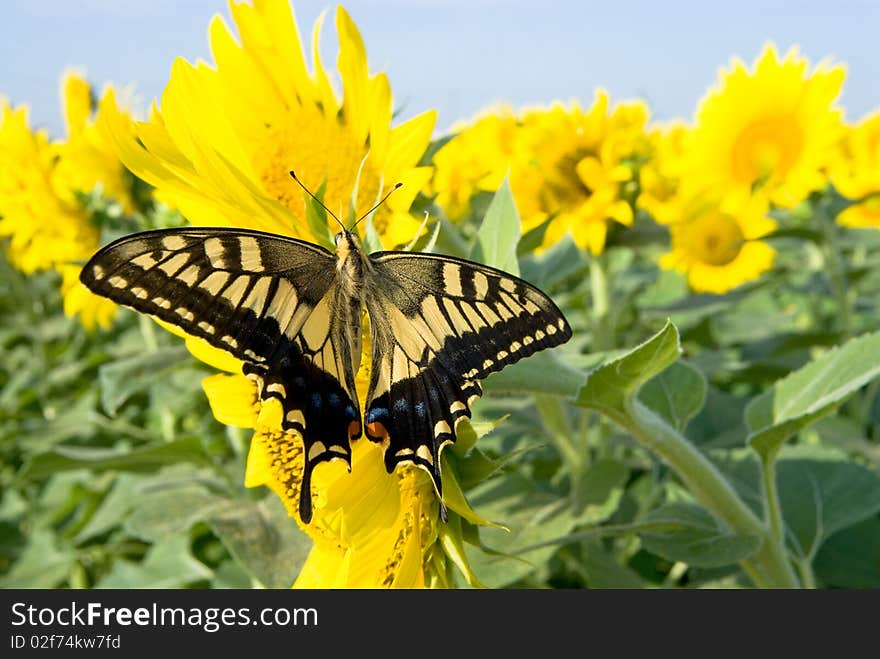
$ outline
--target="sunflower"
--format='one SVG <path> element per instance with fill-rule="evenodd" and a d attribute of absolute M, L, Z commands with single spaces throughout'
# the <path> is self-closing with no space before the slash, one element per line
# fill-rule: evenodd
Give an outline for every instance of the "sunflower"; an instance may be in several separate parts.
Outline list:
<path fill-rule="evenodd" d="M 78 281 L 79 263 L 87 259 L 99 246 L 99 233 L 80 197 L 98 190 L 117 201 L 126 213 L 132 208 L 128 179 L 121 163 L 96 127 L 111 89 L 105 92 L 95 113 L 90 86 L 80 74 L 69 72 L 62 79 L 62 96 L 68 136 L 64 141 L 51 142 L 44 131 L 33 132 L 29 127 L 26 107 L 12 109 L 4 100 L 0 105 L 0 236 L 10 237 L 8 252 L 11 262 L 25 273 L 54 268 L 61 274 L 65 314 L 78 316 L 85 328 L 108 327 L 115 315 L 116 305 L 87 291 Z"/>
<path fill-rule="evenodd" d="M 340 7 L 336 15 L 343 96 L 338 98 L 318 57 L 321 19 L 314 25 L 314 74 L 308 73 L 291 7 L 283 0 L 270 0 L 252 5 L 232 4 L 232 13 L 241 38 L 237 43 L 219 16 L 212 20 L 210 33 L 215 66 L 176 61 L 159 107 L 154 107 L 148 122 L 134 123 L 122 114 L 109 114 L 102 126 L 128 168 L 155 187 L 158 198 L 180 210 L 193 224 L 250 228 L 320 241 L 325 228 L 307 222 L 303 192 L 287 174 L 294 169 L 307 187 L 323 193 L 323 202 L 343 218 L 346 211 L 371 205 L 383 190 L 399 180 L 405 184 L 374 216 L 374 224 L 389 246 L 410 240 L 420 225 L 408 215 L 409 206 L 430 175 L 430 168 L 416 166 L 429 142 L 435 119 L 433 110 L 391 129 L 391 91 L 384 74 L 368 75 L 364 44 L 350 16 Z M 300 520 L 298 507 L 304 466 L 302 437 L 281 427 L 282 406 L 274 399 L 261 401 L 254 382 L 242 374 L 242 362 L 196 338 L 162 324 L 185 339 L 187 347 L 198 359 L 222 371 L 202 381 L 214 415 L 223 424 L 254 429 L 244 480 L 248 487 L 266 486 L 278 496 L 299 525 L 315 543 L 295 586 L 410 587 L 444 583 L 448 556 L 442 542 L 451 532 L 439 525 L 439 500 L 429 475 L 422 468 L 402 466 L 387 474 L 381 447 L 364 438 L 352 444 L 351 474 L 343 460 L 318 464 L 311 478 L 313 516 L 307 525 Z M 366 334 L 363 359 L 356 380 L 360 400 L 365 400 L 371 355 Z M 444 486 L 454 489 L 454 475 L 444 474 Z M 474 581 L 457 556 L 451 559 Z"/>
<path fill-rule="evenodd" d="M 475 194 L 482 191 L 493 192 L 499 187 L 508 171 L 516 146 L 519 129 L 519 122 L 511 109 L 506 107 L 486 111 L 470 122 L 453 125 L 454 136 L 436 152 L 433 159 L 434 171 L 430 189 L 436 195 L 435 201 L 444 211 L 447 217 L 453 220 L 460 220 L 470 209 L 469 203 Z"/>
<path fill-rule="evenodd" d="M 623 103 L 610 110 L 608 94 L 599 89 L 591 107 L 585 111 L 576 103 L 529 111 L 522 117 L 523 131 L 520 161 L 514 164 L 511 171 L 511 184 L 523 222 L 524 229 L 530 230 L 548 221 L 543 246 L 557 242 L 564 235 L 570 232 L 576 244 L 598 254 L 603 252 L 609 221 L 630 225 L 633 220 L 633 209 L 623 195 L 634 177 L 633 160 L 645 146 L 644 127 L 650 113 L 643 102 Z"/>
<path fill-rule="evenodd" d="M 827 183 L 824 171 L 842 131 L 842 111 L 834 105 L 845 77 L 845 68 L 823 62 L 808 72 L 808 61 L 792 49 L 780 60 L 774 45 L 767 45 L 750 70 L 738 58 L 733 61 L 730 69 L 721 71 L 718 84 L 702 99 L 697 110 L 695 131 L 690 145 L 688 175 L 696 187 L 740 194 L 759 189 L 776 206 L 791 208 Z"/>
<path fill-rule="evenodd" d="M 842 225 L 852 227 L 880 227 L 880 112 L 875 112 L 860 121 L 857 125 L 848 128 L 842 144 L 842 154 L 831 167 L 831 178 L 836 188 L 842 195 L 858 202 L 846 209 L 838 216 L 838 220 Z"/>
<path fill-rule="evenodd" d="M 310 190 L 323 190 L 323 202 L 341 217 L 372 205 L 384 190 L 401 181 L 405 185 L 373 216 L 374 225 L 390 247 L 410 240 L 421 224 L 407 213 L 416 195 L 430 177 L 431 168 L 417 166 L 429 142 L 437 114 L 430 110 L 392 129 L 392 95 L 386 75 L 368 73 L 365 45 L 352 19 L 341 6 L 336 13 L 342 98 L 338 96 L 319 57 L 323 14 L 313 31 L 313 72 L 309 73 L 293 11 L 286 0 L 268 0 L 253 4 L 231 3 L 231 12 L 239 34 L 238 41 L 218 14 L 208 29 L 215 65 L 175 60 L 159 107 L 153 107 L 149 121 L 128 128 L 129 122 L 123 115 L 110 115 L 104 125 L 122 160 L 134 173 L 155 187 L 157 196 L 197 225 L 244 227 L 314 240 L 325 238 L 311 231 L 306 220 L 304 193 L 287 173 L 293 169 Z"/>
<path fill-rule="evenodd" d="M 290 515 L 315 543 L 293 587 L 420 587 L 445 580 L 447 559 L 440 537 L 449 532 L 439 524 L 439 502 L 428 473 L 424 469 L 411 465 L 400 465 L 391 474 L 385 470 L 383 455 L 384 447 L 364 439 L 353 442 L 350 474 L 343 460 L 335 460 L 319 465 L 312 475 L 313 517 L 307 525 L 300 520 L 298 504 L 304 464 L 302 442 L 298 436 L 281 430 L 282 408 L 275 398 L 260 402 L 254 382 L 241 374 L 241 363 L 199 339 L 188 337 L 186 346 L 201 360 L 228 372 L 209 376 L 202 383 L 216 418 L 226 424 L 255 429 L 247 461 L 245 485 L 251 487 L 266 486 L 282 500 Z M 356 377 L 357 396 L 364 401 L 368 389 L 370 364 L 369 333 L 365 332 L 364 362 Z M 473 580 L 468 567 L 463 565 L 466 577 Z M 455 476 L 444 473 L 444 484 Z"/>
<path fill-rule="evenodd" d="M 766 198 L 756 195 L 729 196 L 720 202 L 716 199 L 693 198 L 683 204 L 685 211 L 682 220 L 671 225 L 672 250 L 660 259 L 661 267 L 685 273 L 692 289 L 697 292 L 723 294 L 745 282 L 755 279 L 772 267 L 776 252 L 765 242 L 760 239 L 775 230 L 776 223 L 767 217 L 768 203 Z"/>
<path fill-rule="evenodd" d="M 639 169 L 639 194 L 635 205 L 650 214 L 654 221 L 661 224 L 671 224 L 681 220 L 684 213 L 682 206 L 683 196 L 681 190 L 683 182 L 683 171 L 689 128 L 680 122 L 676 122 L 666 126 L 653 128 L 647 136 L 651 151 L 650 159 Z"/>

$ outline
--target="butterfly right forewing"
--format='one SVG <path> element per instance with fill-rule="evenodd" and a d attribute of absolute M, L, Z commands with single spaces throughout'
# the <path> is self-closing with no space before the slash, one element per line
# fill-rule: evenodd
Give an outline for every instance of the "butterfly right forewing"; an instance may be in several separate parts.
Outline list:
<path fill-rule="evenodd" d="M 443 444 L 455 441 L 456 423 L 463 417 L 469 417 L 471 404 L 482 393 L 480 379 L 540 350 L 558 345 L 570 339 L 571 329 L 559 309 L 545 294 L 527 282 L 502 271 L 465 260 L 435 255 L 398 252 L 373 253 L 366 303 L 370 316 L 373 345 L 372 381 L 365 407 L 366 434 L 371 440 L 386 442 L 385 462 L 389 472 L 400 462 L 412 462 L 430 471 L 438 492 L 442 493 L 439 455 Z"/>

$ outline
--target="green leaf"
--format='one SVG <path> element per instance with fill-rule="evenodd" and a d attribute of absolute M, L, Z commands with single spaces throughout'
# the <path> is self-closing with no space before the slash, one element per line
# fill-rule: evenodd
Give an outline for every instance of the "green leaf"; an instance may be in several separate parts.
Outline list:
<path fill-rule="evenodd" d="M 232 560 L 225 560 L 214 570 L 214 577 L 211 586 L 212 589 L 247 589 L 252 587 L 252 581 L 250 576 L 242 567 Z"/>
<path fill-rule="evenodd" d="M 835 533 L 880 512 L 880 477 L 873 471 L 857 463 L 847 460 L 845 454 L 836 451 L 811 447 L 792 447 L 782 454 L 776 468 L 779 496 L 788 533 L 789 544 L 798 556 L 812 560 L 826 539 Z"/>
<path fill-rule="evenodd" d="M 460 420 L 456 429 L 456 441 L 449 448 L 459 458 L 464 457 L 480 438 L 490 433 L 508 418 L 509 414 L 492 421 L 486 421 L 480 422 L 465 418 Z"/>
<path fill-rule="evenodd" d="M 606 458 L 595 461 L 582 475 L 576 491 L 577 498 L 575 502 L 577 519 L 579 524 L 597 524 L 606 520 L 618 509 L 630 471 L 624 464 L 616 460 Z"/>
<path fill-rule="evenodd" d="M 850 340 L 841 347 L 829 351 L 800 369 L 775 383 L 772 388 L 754 400 L 746 409 L 746 421 L 751 432 L 749 442 L 765 460 L 775 455 L 786 440 L 795 435 L 812 422 L 830 413 L 862 386 L 880 375 L 880 332 Z"/>
<path fill-rule="evenodd" d="M 465 579 L 468 585 L 474 588 L 484 588 L 484 585 L 470 567 L 467 557 L 463 535 L 461 518 L 451 517 L 447 523 L 443 524 L 439 530 L 439 540 L 447 556 L 451 559 Z"/>
<path fill-rule="evenodd" d="M 74 541 L 80 543 L 93 537 L 102 534 L 123 523 L 132 507 L 138 500 L 140 477 L 123 473 L 115 481 L 112 487 L 99 506 L 75 536 Z"/>
<path fill-rule="evenodd" d="M 512 584 L 533 572 L 548 561 L 558 548 L 551 546 L 538 547 L 516 555 L 520 549 L 531 547 L 550 537 L 562 536 L 571 532 L 576 522 L 566 501 L 538 491 L 532 481 L 511 471 L 502 478 L 490 479 L 470 492 L 469 497 L 474 507 L 490 519 L 497 519 L 508 528 L 480 528 L 480 540 L 490 551 L 470 546 L 466 547 L 468 563 L 483 583 L 490 587 L 497 588 Z"/>
<path fill-rule="evenodd" d="M 211 579 L 214 572 L 191 555 L 188 535 L 175 535 L 159 542 L 152 547 L 140 563 L 123 560 L 115 562 L 112 570 L 96 584 L 95 588 L 106 589 L 162 589 L 183 587 L 199 581 Z"/>
<path fill-rule="evenodd" d="M 24 479 L 40 480 L 60 471 L 85 468 L 97 471 L 113 469 L 127 471 L 152 471 L 164 465 L 182 462 L 209 463 L 198 438 L 190 438 L 171 442 L 158 443 L 127 451 L 80 447 L 58 447 L 50 451 L 38 455 L 26 461 L 18 475 Z"/>
<path fill-rule="evenodd" d="M 521 224 L 508 179 L 506 177 L 494 196 L 477 234 L 477 240 L 472 250 L 471 259 L 516 275 L 520 274 L 516 251 L 521 234 Z"/>
<path fill-rule="evenodd" d="M 586 576 L 589 589 L 642 589 L 645 585 L 637 573 L 623 564 L 597 541 L 588 541 L 584 543 L 582 554 L 582 568 Z"/>
<path fill-rule="evenodd" d="M 333 237 L 333 233 L 328 222 L 328 216 L 324 208 L 314 199 L 304 191 L 304 196 L 307 224 L 316 243 L 332 251 L 335 247 Z M 326 189 L 327 182 L 325 178 L 315 192 L 315 196 L 319 199 L 323 200 Z"/>
<path fill-rule="evenodd" d="M 473 524 L 481 526 L 501 526 L 488 520 L 474 510 L 465 495 L 462 489 L 459 476 L 455 465 L 457 461 L 446 451 L 442 451 L 441 456 L 441 468 L 444 486 L 443 495 L 443 503 L 452 511 L 456 513 L 464 519 Z"/>
<path fill-rule="evenodd" d="M 638 393 L 640 401 L 654 411 L 680 432 L 684 430 L 690 419 L 700 411 L 706 399 L 707 383 L 701 372 L 685 362 L 680 361 L 672 364 L 664 371 L 647 382 Z"/>
<path fill-rule="evenodd" d="M 276 496 L 271 495 L 259 501 L 240 500 L 214 495 L 199 485 L 186 485 L 182 487 L 169 487 L 142 496 L 139 504 L 133 511 L 126 524 L 126 529 L 130 534 L 148 541 L 156 542 L 173 535 L 184 535 L 197 522 L 207 523 L 243 570 L 267 588 L 289 588 L 295 579 L 312 545 L 310 538 L 300 531 Z"/>
<path fill-rule="evenodd" d="M 142 492 L 136 505 L 133 509 L 125 524 L 126 531 L 134 536 L 150 542 L 156 542 L 173 535 L 185 534 L 193 524 L 222 514 L 235 506 L 235 501 L 208 493 L 206 489 L 197 485 L 189 485 L 182 487 L 171 487 L 150 492 Z"/>
<path fill-rule="evenodd" d="M 697 414 L 688 423 L 688 439 L 702 448 L 710 448 L 741 447 L 745 445 L 745 440 L 748 433 L 743 419 L 744 411 L 747 401 L 741 397 L 730 394 L 709 385 L 705 403 Z"/>
<path fill-rule="evenodd" d="M 483 383 L 484 391 L 496 393 L 529 394 L 552 394 L 568 397 L 574 396 L 584 383 L 585 377 L 584 373 L 564 363 L 553 352 L 541 352 L 508 366 L 501 371 L 490 375 Z"/>
<path fill-rule="evenodd" d="M 677 502 L 664 505 L 650 512 L 643 521 L 653 524 L 669 525 L 667 531 L 658 531 L 642 534 L 643 545 L 647 550 L 671 561 L 679 561 L 698 567 L 718 567 L 738 562 L 752 555 L 761 546 L 761 540 L 758 536 L 738 535 L 727 529 L 705 509 L 697 505 L 683 502 Z"/>
<path fill-rule="evenodd" d="M 300 571 L 313 545 L 311 538 L 298 528 L 276 495 L 272 494 L 257 502 L 239 502 L 233 507 L 228 507 L 223 513 L 209 518 L 208 523 L 241 567 L 261 584 L 270 588 L 290 588 Z"/>
<path fill-rule="evenodd" d="M 585 383 L 579 390 L 575 399 L 576 404 L 603 412 L 614 418 L 625 412 L 625 404 L 646 382 L 660 373 L 676 361 L 681 353 L 678 330 L 668 320 L 663 329 L 648 340 L 627 353 L 608 362 L 597 368 L 588 375 Z"/>
<path fill-rule="evenodd" d="M 100 367 L 98 373 L 101 390 L 102 406 L 110 415 L 114 415 L 128 398 L 152 384 L 166 380 L 170 372 L 182 365 L 192 362 L 192 357 L 182 344 L 174 347 L 160 348 L 153 352 L 147 352 L 112 362 Z"/>
<path fill-rule="evenodd" d="M 880 511 L 880 477 L 874 471 L 847 459 L 846 454 L 834 449 L 806 446 L 788 446 L 782 448 L 775 466 L 778 493 L 783 519 L 787 529 L 787 543 L 795 555 L 808 559 L 814 556 L 829 536 Z M 763 494 L 759 456 L 747 449 L 719 452 L 712 455 L 713 461 L 724 474 L 740 496 L 757 515 L 763 515 Z"/>
<path fill-rule="evenodd" d="M 530 254 L 520 261 L 521 277 L 545 291 L 557 286 L 561 287 L 567 278 L 582 277 L 587 267 L 587 261 L 583 250 L 574 243 L 568 234 L 539 255 Z M 519 248 L 522 254 L 522 241 Z"/>
<path fill-rule="evenodd" d="M 42 589 L 59 587 L 65 580 L 77 560 L 72 550 L 58 547 L 56 537 L 50 530 L 40 529 L 31 533 L 23 552 L 7 574 L 0 577 L 0 588 L 38 588 Z"/>
<path fill-rule="evenodd" d="M 818 553 L 814 562 L 814 571 L 818 579 L 826 586 L 840 588 L 880 588 L 880 518 L 875 517 L 849 527 L 829 537 Z"/>
<path fill-rule="evenodd" d="M 503 462 L 494 460 L 478 449 L 474 448 L 462 459 L 456 460 L 456 469 L 460 482 L 461 487 L 465 490 L 474 486 L 483 481 L 496 471 L 503 466 Z"/>

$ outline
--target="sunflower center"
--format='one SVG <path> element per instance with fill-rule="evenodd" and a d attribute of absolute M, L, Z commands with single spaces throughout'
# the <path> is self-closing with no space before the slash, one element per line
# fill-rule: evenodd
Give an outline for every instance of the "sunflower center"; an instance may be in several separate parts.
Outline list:
<path fill-rule="evenodd" d="M 736 220 L 728 215 L 718 212 L 710 212 L 697 219 L 692 229 L 692 247 L 694 254 L 699 261 L 716 266 L 721 266 L 729 264 L 738 256 L 743 243 L 744 236 Z"/>
<path fill-rule="evenodd" d="M 578 172 L 578 164 L 586 157 L 593 155 L 592 151 L 585 149 L 578 149 L 562 156 L 554 166 L 552 172 L 547 178 L 547 190 L 553 197 L 555 204 L 563 206 L 572 206 L 582 202 L 593 194 L 593 189 L 586 184 Z"/>
<path fill-rule="evenodd" d="M 252 158 L 266 192 L 292 211 L 296 217 L 305 220 L 305 194 L 289 175 L 289 170 L 295 170 L 298 176 L 311 191 L 317 193 L 322 184 L 326 184 L 323 200 L 327 207 L 345 221 L 355 183 L 359 184 L 357 209 L 369 207 L 379 190 L 379 174 L 369 160 L 363 163 L 368 147 L 358 143 L 344 122 L 334 117 L 327 118 L 316 108 L 303 107 L 291 111 L 280 124 L 266 126 Z"/>
<path fill-rule="evenodd" d="M 784 177 L 800 157 L 803 145 L 803 136 L 794 118 L 787 116 L 762 117 L 748 124 L 737 136 L 732 153 L 732 169 L 736 179 L 746 184 L 763 183 L 771 179 L 780 179 Z"/>

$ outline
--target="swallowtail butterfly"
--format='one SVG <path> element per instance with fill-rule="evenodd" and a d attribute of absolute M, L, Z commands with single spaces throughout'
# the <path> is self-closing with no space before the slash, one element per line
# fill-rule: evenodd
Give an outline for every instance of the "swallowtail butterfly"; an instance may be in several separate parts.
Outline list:
<path fill-rule="evenodd" d="M 305 462 L 300 489 L 299 514 L 305 524 L 312 518 L 311 473 L 317 464 L 339 457 L 351 464 L 351 441 L 363 435 L 385 445 L 384 462 L 389 474 L 398 463 L 411 462 L 428 470 L 442 502 L 440 450 L 456 439 L 456 422 L 471 415 L 470 407 L 481 392 L 480 379 L 535 352 L 564 343 L 571 337 L 571 328 L 557 306 L 535 286 L 500 270 L 450 256 L 394 251 L 366 254 L 355 232 L 344 229 L 335 236 L 335 254 L 315 244 L 285 236 L 249 230 L 226 228 L 181 228 L 141 232 L 118 239 L 98 251 L 83 268 L 80 279 L 92 292 L 172 324 L 243 361 L 243 372 L 257 382 L 261 399 L 278 398 L 283 408 L 283 428 L 302 436 Z M 369 316 L 372 345 L 371 380 L 362 418 L 354 382 L 361 358 L 361 325 L 364 305 Z"/>

